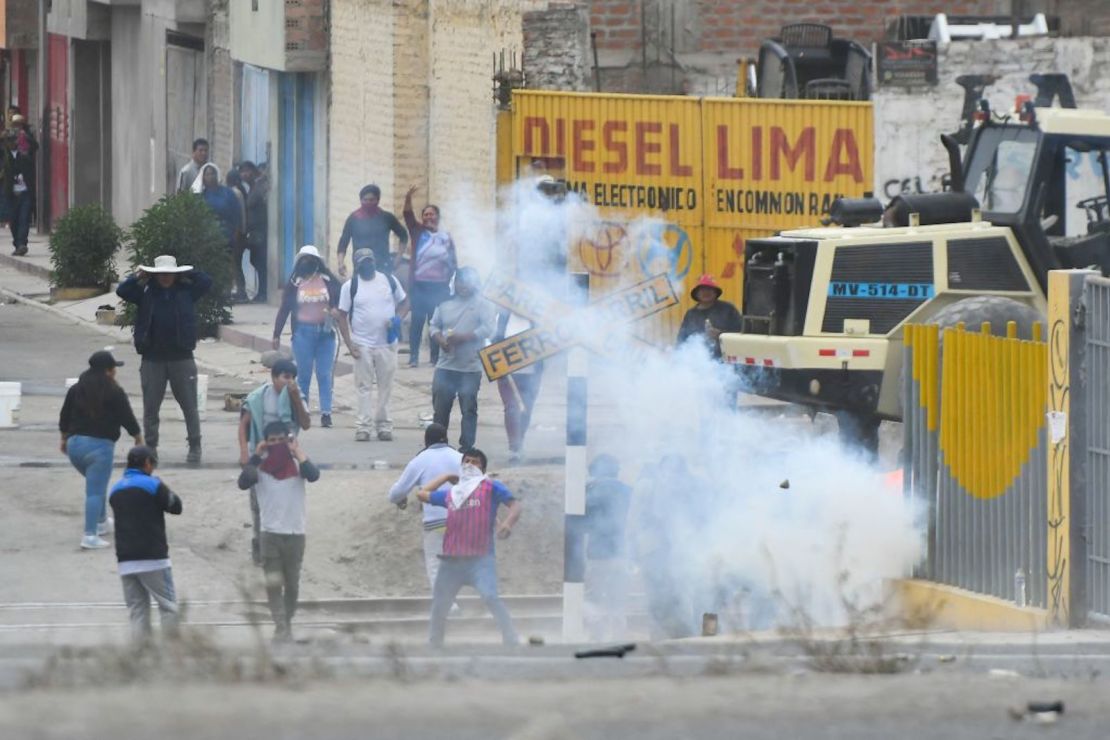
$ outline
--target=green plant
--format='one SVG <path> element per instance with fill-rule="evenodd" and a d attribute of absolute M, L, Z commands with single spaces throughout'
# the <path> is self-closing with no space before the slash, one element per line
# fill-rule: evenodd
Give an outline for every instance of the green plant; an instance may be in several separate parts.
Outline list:
<path fill-rule="evenodd" d="M 230 298 L 233 282 L 232 261 L 225 236 L 221 230 L 216 216 L 200 197 L 192 193 L 182 193 L 165 197 L 149 208 L 132 226 L 129 233 L 132 269 L 142 265 L 151 265 L 158 255 L 173 255 L 180 264 L 190 265 L 209 274 L 213 281 L 213 288 L 197 305 L 198 324 L 203 334 L 213 335 L 218 325 L 231 322 Z M 133 309 L 126 314 L 127 323 L 133 323 L 134 314 Z"/>
<path fill-rule="evenodd" d="M 107 289 L 117 278 L 114 261 L 124 235 L 109 213 L 98 205 L 86 205 L 71 209 L 55 223 L 49 242 L 52 263 L 51 284 L 56 287 L 103 287 Z"/>

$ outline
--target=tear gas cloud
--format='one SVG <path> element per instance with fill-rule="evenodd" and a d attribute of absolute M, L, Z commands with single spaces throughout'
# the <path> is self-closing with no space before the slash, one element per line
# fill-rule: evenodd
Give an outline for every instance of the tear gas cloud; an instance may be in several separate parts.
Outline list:
<path fill-rule="evenodd" d="M 845 620 L 842 599 L 866 602 L 881 599 L 880 581 L 906 575 L 922 553 L 923 542 L 912 507 L 877 469 L 841 446 L 835 435 L 819 436 L 805 417 L 737 410 L 731 400 L 737 380 L 731 369 L 712 360 L 704 346 L 692 342 L 677 350 L 645 353 L 632 325 L 613 334 L 613 327 L 598 319 L 585 325 L 613 351 L 590 362 L 589 457 L 608 452 L 620 460 L 622 480 L 635 487 L 627 531 L 631 562 L 644 580 L 654 615 L 672 613 L 680 624 L 670 634 L 694 633 L 703 611 L 721 612 L 728 628 L 764 628 L 784 624 L 786 604 L 802 610 L 820 625 L 835 625 Z M 519 266 L 532 284 L 565 298 L 567 246 L 599 218 L 595 210 L 572 193 L 560 204 L 537 192 L 534 180 L 521 180 L 503 194 L 501 215 L 475 210 L 466 194 L 447 201 L 444 222 L 460 246 L 462 261 L 489 273 L 501 257 L 489 233 L 522 256 Z M 630 250 L 658 231 L 650 219 L 623 224 L 629 236 L 623 245 Z M 623 282 L 630 284 L 651 276 L 638 273 L 638 262 L 626 252 L 613 255 L 616 264 L 637 265 Z M 683 284 L 674 280 L 676 295 L 683 295 Z M 629 590 L 641 591 L 635 578 Z"/>

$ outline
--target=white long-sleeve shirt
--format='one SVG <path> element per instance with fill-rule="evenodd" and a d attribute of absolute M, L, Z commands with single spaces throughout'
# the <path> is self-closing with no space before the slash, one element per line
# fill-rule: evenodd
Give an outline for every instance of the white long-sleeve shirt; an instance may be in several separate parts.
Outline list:
<path fill-rule="evenodd" d="M 422 486 L 447 473 L 458 475 L 460 473 L 462 454 L 446 444 L 435 444 L 422 451 L 407 464 L 401 475 L 388 492 L 390 503 L 398 504 L 405 499 L 415 486 Z M 446 508 L 424 504 L 422 513 L 424 529 L 435 529 L 445 526 L 447 514 Z"/>

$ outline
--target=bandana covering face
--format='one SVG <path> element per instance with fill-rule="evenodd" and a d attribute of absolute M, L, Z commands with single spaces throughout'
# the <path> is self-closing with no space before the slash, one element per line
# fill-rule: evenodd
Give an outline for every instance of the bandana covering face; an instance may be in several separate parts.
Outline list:
<path fill-rule="evenodd" d="M 269 447 L 265 458 L 259 467 L 259 470 L 278 480 L 284 480 L 296 476 L 298 472 L 297 464 L 287 444 L 278 444 Z"/>
<path fill-rule="evenodd" d="M 450 497 L 453 508 L 459 509 L 487 477 L 480 469 L 470 463 L 462 466 L 458 483 L 451 488 Z"/>

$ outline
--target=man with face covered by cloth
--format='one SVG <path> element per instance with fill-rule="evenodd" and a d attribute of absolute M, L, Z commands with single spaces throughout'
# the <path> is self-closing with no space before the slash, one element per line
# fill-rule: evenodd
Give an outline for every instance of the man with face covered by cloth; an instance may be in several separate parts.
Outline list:
<path fill-rule="evenodd" d="M 259 443 L 238 481 L 239 490 L 249 490 L 253 485 L 257 495 L 261 517 L 260 547 L 269 605 L 275 625 L 274 643 L 292 641 L 291 623 L 297 607 L 300 575 L 305 547 L 305 482 L 314 482 L 320 478 L 319 470 L 308 458 L 283 421 L 269 423 L 264 430 L 265 438 Z"/>
<path fill-rule="evenodd" d="M 430 642 L 433 647 L 442 647 L 448 613 L 460 589 L 468 584 L 477 591 L 501 630 L 504 644 L 516 646 L 518 639 L 509 614 L 498 594 L 494 538 L 507 539 L 521 514 L 521 505 L 504 484 L 486 476 L 487 456 L 480 450 L 474 448 L 464 452 L 459 476 L 451 473 L 440 476 L 421 488 L 416 495 L 424 503 L 446 508 L 447 516 L 442 555 L 433 590 L 433 601 L 430 619 Z M 504 520 L 498 521 L 497 510 L 503 504 L 508 512 Z"/>
<path fill-rule="evenodd" d="M 392 386 L 397 366 L 397 352 L 401 321 L 409 311 L 407 297 L 398 280 L 390 274 L 378 272 L 374 253 L 369 249 L 358 249 L 354 256 L 356 275 L 342 286 L 338 306 L 340 314 L 340 333 L 355 363 L 355 380 L 358 397 L 358 408 L 356 422 L 356 441 L 370 441 L 372 423 L 380 441 L 392 441 L 393 424 L 389 408 Z M 371 396 L 375 380 L 378 388 L 377 404 L 372 413 Z"/>
<path fill-rule="evenodd" d="M 346 221 L 337 247 L 340 277 L 347 277 L 346 256 L 349 245 L 354 244 L 356 268 L 357 270 L 357 253 L 363 249 L 368 249 L 373 252 L 379 272 L 393 273 L 393 258 L 390 252 L 390 233 L 395 234 L 403 251 L 408 239 L 408 234 L 394 214 L 380 208 L 381 190 L 377 185 L 370 184 L 360 189 L 360 207 L 349 215 Z"/>

